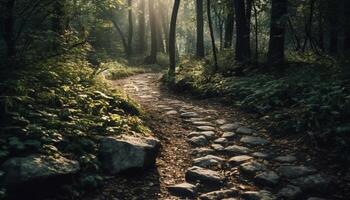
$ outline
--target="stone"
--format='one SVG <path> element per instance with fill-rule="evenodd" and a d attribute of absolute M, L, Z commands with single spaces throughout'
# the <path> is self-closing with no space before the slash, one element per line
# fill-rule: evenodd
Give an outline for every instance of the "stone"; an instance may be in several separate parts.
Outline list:
<path fill-rule="evenodd" d="M 148 138 L 138 138 L 129 136 L 125 136 L 120 138 L 112 137 L 103 137 L 100 142 L 99 157 L 102 167 L 107 173 L 112 174 L 116 174 L 124 171 L 133 169 L 142 170 L 149 168 L 154 166 L 160 148 L 160 144 L 159 140 L 150 137 Z"/>
<path fill-rule="evenodd" d="M 245 192 L 241 195 L 241 199 L 246 200 L 276 200 L 276 197 L 268 191 L 264 190 L 260 190 L 262 191 L 249 191 Z"/>
<path fill-rule="evenodd" d="M 246 136 L 245 136 L 241 138 L 240 142 L 251 145 L 265 145 L 269 142 L 268 141 L 260 137 Z"/>
<path fill-rule="evenodd" d="M 223 125 L 228 122 L 227 121 L 226 119 L 217 119 L 219 120 L 215 120 L 215 123 L 219 125 Z"/>
<path fill-rule="evenodd" d="M 199 199 L 204 200 L 220 200 L 236 196 L 240 193 L 239 192 L 237 189 L 233 188 L 234 189 L 230 189 L 214 191 L 204 194 L 202 194 L 199 198 Z"/>
<path fill-rule="evenodd" d="M 223 146 L 220 144 L 213 144 L 211 145 L 212 149 L 213 149 L 217 151 L 223 151 L 225 149 L 224 146 Z"/>
<path fill-rule="evenodd" d="M 169 110 L 171 111 L 168 111 L 164 114 L 169 115 L 174 115 L 178 114 L 178 112 L 174 110 Z"/>
<path fill-rule="evenodd" d="M 247 134 L 248 135 L 253 133 L 253 130 L 249 128 L 245 127 L 239 127 L 236 131 L 236 133 L 241 134 Z"/>
<path fill-rule="evenodd" d="M 168 186 L 167 188 L 169 192 L 173 195 L 180 197 L 184 197 L 193 198 L 197 195 L 197 187 L 194 185 L 185 182 L 185 183 L 178 184 L 173 186 Z"/>
<path fill-rule="evenodd" d="M 261 185 L 266 186 L 272 187 L 278 184 L 280 180 L 280 177 L 273 171 L 265 171 L 255 176 L 255 182 Z"/>
<path fill-rule="evenodd" d="M 268 154 L 261 152 L 254 152 L 252 155 L 253 157 L 263 159 L 268 159 L 270 157 L 269 154 Z"/>
<path fill-rule="evenodd" d="M 219 138 L 215 140 L 214 139 L 214 143 L 221 144 L 227 144 L 228 142 L 227 138 Z"/>
<path fill-rule="evenodd" d="M 199 126 L 198 125 L 197 130 L 202 131 L 213 131 L 216 129 L 214 127 L 210 126 Z"/>
<path fill-rule="evenodd" d="M 196 136 L 189 139 L 188 140 L 191 145 L 196 146 L 204 146 L 208 144 L 208 139 L 207 141 L 206 137 L 201 135 L 202 136 Z"/>
<path fill-rule="evenodd" d="M 224 131 L 234 131 L 238 129 L 238 128 L 242 126 L 238 123 L 232 123 L 230 124 L 225 124 L 221 126 L 220 125 L 220 129 L 222 129 Z"/>
<path fill-rule="evenodd" d="M 196 121 L 191 123 L 194 125 L 199 126 L 214 126 L 214 124 L 210 122 L 202 121 Z"/>
<path fill-rule="evenodd" d="M 223 184 L 224 178 L 220 173 L 209 169 L 205 169 L 197 166 L 195 166 L 188 169 L 185 175 L 186 181 L 191 182 L 196 182 L 198 181 L 205 185 L 209 187 L 214 187 L 219 186 Z"/>
<path fill-rule="evenodd" d="M 32 155 L 25 157 L 18 157 L 12 158 L 4 162 L 1 167 L 3 171 L 2 180 L 3 185 L 8 188 L 29 187 L 33 187 L 33 189 L 39 189 L 39 186 L 35 183 L 42 183 L 42 185 L 47 185 L 54 184 L 57 180 L 61 180 L 65 179 L 69 180 L 71 176 L 77 174 L 80 170 L 80 166 L 77 161 L 71 160 L 61 156 L 55 158 L 49 157 L 42 155 Z"/>
<path fill-rule="evenodd" d="M 231 155 L 234 154 L 248 154 L 252 151 L 249 148 L 241 146 L 235 145 L 230 146 L 226 147 L 224 151 L 229 154 Z"/>
<path fill-rule="evenodd" d="M 194 159 L 193 162 L 195 166 L 203 167 L 203 168 L 220 167 L 225 161 L 226 160 L 222 158 L 217 156 L 211 155 L 206 155 L 206 156 L 199 158 Z"/>
<path fill-rule="evenodd" d="M 241 164 L 239 170 L 244 174 L 248 176 L 254 177 L 255 176 L 259 173 L 266 170 L 266 166 L 256 161 L 252 161 L 250 162 Z"/>
<path fill-rule="evenodd" d="M 278 162 L 289 163 L 295 162 L 297 159 L 295 156 L 289 155 L 285 155 L 287 156 L 279 156 L 274 159 L 274 160 Z"/>
<path fill-rule="evenodd" d="M 193 122 L 191 123 L 199 121 L 203 121 L 206 119 L 202 118 L 191 118 L 184 121 Z"/>
<path fill-rule="evenodd" d="M 330 192 L 332 189 L 331 185 L 332 181 L 331 178 L 321 174 L 313 174 L 315 175 L 311 175 L 291 180 L 291 183 L 299 187 L 305 192 L 315 192 L 321 193 Z"/>
<path fill-rule="evenodd" d="M 302 192 L 300 188 L 296 186 L 291 185 L 287 185 L 278 192 L 277 196 L 282 199 L 291 200 L 295 200 L 299 198 L 302 194 Z"/>
<path fill-rule="evenodd" d="M 186 113 L 182 113 L 180 116 L 183 118 L 192 118 L 200 116 L 196 113 L 194 112 L 184 112 Z"/>
<path fill-rule="evenodd" d="M 214 150 L 209 148 L 201 147 L 203 148 L 196 148 L 191 150 L 191 155 L 206 155 L 214 153 Z"/>
<path fill-rule="evenodd" d="M 235 137 L 237 135 L 233 132 L 224 132 L 222 136 L 224 138 L 231 139 Z"/>
<path fill-rule="evenodd" d="M 281 176 L 289 178 L 299 178 L 297 177 L 313 174 L 317 172 L 317 170 L 313 168 L 300 165 L 301 166 L 297 166 L 287 165 L 286 166 L 282 166 L 278 168 L 277 167 L 277 171 Z"/>
<path fill-rule="evenodd" d="M 216 137 L 214 136 L 216 136 L 214 131 L 199 131 L 201 132 L 195 131 L 197 132 L 192 132 L 187 136 L 189 137 L 200 136 L 204 136 L 208 139 L 212 139 Z"/>
<path fill-rule="evenodd" d="M 229 159 L 229 163 L 234 166 L 236 166 L 249 161 L 254 158 L 250 157 L 252 156 L 243 155 L 239 155 L 241 156 L 236 156 Z"/>

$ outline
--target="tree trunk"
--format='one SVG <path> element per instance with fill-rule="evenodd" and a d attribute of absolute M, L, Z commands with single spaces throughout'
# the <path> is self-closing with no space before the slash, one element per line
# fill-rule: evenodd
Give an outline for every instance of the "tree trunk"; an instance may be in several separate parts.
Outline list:
<path fill-rule="evenodd" d="M 246 41 L 248 46 L 248 55 L 250 59 L 251 55 L 250 41 L 251 27 L 251 23 L 252 7 L 252 3 L 253 5 L 252 1 L 254 0 L 246 0 L 246 14 L 245 12 L 246 18 L 246 24 L 247 22 L 246 28 L 247 26 L 245 37 L 247 37 Z"/>
<path fill-rule="evenodd" d="M 204 45 L 204 29 L 203 4 L 203 0 L 196 0 L 196 12 L 197 30 L 197 34 L 196 53 L 196 57 L 201 58 L 202 58 L 205 56 Z"/>
<path fill-rule="evenodd" d="M 114 15 L 110 15 L 110 19 L 112 22 L 114 26 L 119 34 L 121 38 L 124 50 L 124 51 L 127 55 L 128 48 L 128 44 L 124 35 L 119 25 L 115 19 Z"/>
<path fill-rule="evenodd" d="M 339 16 L 338 9 L 338 1 L 330 0 L 328 0 L 328 7 L 329 13 L 327 14 L 328 22 L 330 28 L 329 33 L 329 52 L 331 55 L 335 55 L 338 51 L 338 19 L 339 21 L 338 14 Z"/>
<path fill-rule="evenodd" d="M 15 32 L 14 28 L 15 20 L 14 14 L 15 0 L 8 0 L 4 5 L 4 13 L 2 14 L 3 20 L 3 35 L 6 46 L 7 58 L 7 64 L 11 65 L 11 64 L 15 63 L 14 60 L 16 56 L 16 47 Z"/>
<path fill-rule="evenodd" d="M 172 13 L 170 26 L 169 37 L 169 56 L 170 64 L 169 71 L 168 73 L 170 77 L 175 77 L 176 63 L 176 28 L 178 12 L 180 4 L 180 0 L 175 0 Z"/>
<path fill-rule="evenodd" d="M 65 30 L 65 26 L 64 22 L 65 12 L 64 8 L 65 6 L 65 1 L 55 1 L 55 3 L 53 5 L 53 11 L 52 24 L 52 28 L 53 32 L 54 32 L 58 35 L 63 35 Z"/>
<path fill-rule="evenodd" d="M 168 9 L 167 5 L 165 5 L 163 1 L 161 1 L 159 2 L 161 7 L 160 8 L 160 12 L 162 24 L 162 30 L 164 34 L 164 40 L 166 41 L 165 48 L 165 52 L 168 53 L 169 49 L 168 45 L 169 43 L 169 24 Z"/>
<path fill-rule="evenodd" d="M 158 44 L 157 39 L 157 26 L 155 13 L 154 6 L 154 0 L 149 0 L 149 14 L 150 20 L 149 18 L 150 23 L 151 33 L 151 52 L 149 56 L 145 59 L 145 62 L 148 64 L 155 64 L 157 61 L 157 48 Z"/>
<path fill-rule="evenodd" d="M 250 44 L 250 38 L 248 33 L 248 29 L 247 24 L 248 26 L 246 15 L 245 4 L 245 0 L 234 0 L 235 4 L 236 22 L 236 45 L 235 52 L 236 50 L 236 55 L 235 59 L 239 62 L 244 63 L 248 62 L 250 59 L 250 47 L 249 42 Z"/>
<path fill-rule="evenodd" d="M 145 48 L 145 37 L 146 33 L 145 28 L 145 11 L 146 13 L 145 6 L 145 1 L 143 0 L 141 0 L 139 6 L 139 14 L 138 19 L 139 17 L 139 28 L 138 33 L 139 31 L 138 37 L 139 35 L 138 48 L 138 54 L 139 52 L 142 56 L 144 54 Z"/>
<path fill-rule="evenodd" d="M 128 57 L 131 56 L 133 50 L 132 49 L 133 33 L 133 21 L 132 4 L 132 0 L 128 0 L 128 19 L 129 23 L 128 32 L 128 44 L 127 55 Z"/>
<path fill-rule="evenodd" d="M 233 38 L 234 24 L 234 11 L 233 2 L 230 0 L 227 3 L 227 14 L 225 26 L 224 48 L 228 48 L 232 47 Z"/>
<path fill-rule="evenodd" d="M 214 33 L 213 28 L 211 14 L 211 4 L 210 0 L 207 0 L 207 7 L 208 23 L 210 32 L 212 47 L 214 62 L 214 72 L 217 72 L 218 70 L 217 54 L 216 49 Z"/>
<path fill-rule="evenodd" d="M 270 33 L 269 49 L 268 54 L 268 62 L 271 64 L 279 64 L 283 62 L 284 60 L 284 55 L 285 45 L 284 47 L 285 39 L 285 28 L 287 17 L 286 18 L 287 10 L 287 0 L 272 0 L 271 18 Z"/>
<path fill-rule="evenodd" d="M 258 13 L 256 5 L 253 0 L 254 17 L 255 23 L 255 63 L 258 64 L 259 60 L 259 35 L 258 37 L 259 31 L 258 33 L 259 28 Z"/>

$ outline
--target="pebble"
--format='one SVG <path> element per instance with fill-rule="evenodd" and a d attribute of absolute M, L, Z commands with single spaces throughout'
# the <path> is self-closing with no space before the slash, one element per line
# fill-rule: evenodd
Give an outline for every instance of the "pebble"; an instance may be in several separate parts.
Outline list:
<path fill-rule="evenodd" d="M 212 139 L 216 137 L 214 136 L 216 136 L 214 131 L 200 131 L 202 132 L 195 131 L 197 132 L 192 132 L 187 136 L 190 137 L 203 136 L 207 138 L 208 139 Z"/>
<path fill-rule="evenodd" d="M 268 186 L 272 187 L 278 184 L 280 180 L 280 177 L 273 171 L 265 171 L 255 176 L 255 182 L 259 184 L 264 186 Z"/>
<path fill-rule="evenodd" d="M 217 151 L 223 151 L 225 149 L 224 146 L 223 146 L 220 144 L 213 144 L 211 145 L 212 149 L 213 149 Z"/>
<path fill-rule="evenodd" d="M 237 189 L 233 188 L 234 189 L 230 189 L 214 191 L 204 194 L 202 194 L 199 198 L 199 199 L 204 200 L 219 200 L 226 199 L 231 197 L 236 196 L 240 193 L 239 192 Z"/>
<path fill-rule="evenodd" d="M 240 171 L 244 174 L 248 176 L 252 176 L 253 177 L 257 175 L 258 173 L 266 170 L 266 166 L 256 161 L 252 161 L 250 162 L 241 164 L 240 167 Z"/>
<path fill-rule="evenodd" d="M 287 156 L 280 156 L 275 158 L 274 160 L 278 162 L 289 163 L 295 162 L 297 159 L 295 156 L 289 155 L 285 155 Z"/>
<path fill-rule="evenodd" d="M 224 138 L 231 139 L 235 137 L 237 135 L 233 132 L 224 132 L 222 136 Z"/>
<path fill-rule="evenodd" d="M 213 131 L 216 129 L 214 127 L 210 126 L 199 126 L 198 125 L 197 130 L 202 131 Z"/>
<path fill-rule="evenodd" d="M 213 123 L 204 121 L 194 121 L 193 123 L 192 121 L 193 125 L 200 126 L 214 126 Z"/>
<path fill-rule="evenodd" d="M 268 154 L 261 152 L 254 152 L 252 155 L 253 157 L 262 159 L 266 159 L 270 157 L 269 154 Z"/>
<path fill-rule="evenodd" d="M 239 127 L 236 131 L 236 133 L 241 134 L 247 134 L 248 135 L 253 133 L 253 130 L 249 128 L 245 127 Z"/>
<path fill-rule="evenodd" d="M 301 176 L 309 175 L 317 172 L 316 169 L 300 165 L 301 166 L 292 166 L 286 165 L 288 166 L 282 166 L 278 168 L 277 167 L 277 171 L 281 176 L 289 178 L 297 178 Z"/>
<path fill-rule="evenodd" d="M 184 118 L 192 118 L 200 116 L 196 113 L 194 112 L 185 112 L 186 113 L 182 113 L 180 116 Z"/>
<path fill-rule="evenodd" d="M 245 136 L 241 138 L 240 142 L 251 145 L 265 145 L 269 142 L 268 141 L 260 137 L 246 136 Z"/>
<path fill-rule="evenodd" d="M 276 197 L 272 195 L 269 191 L 263 190 L 259 191 L 250 191 L 244 192 L 241 196 L 242 199 L 245 200 L 276 200 Z"/>
<path fill-rule="evenodd" d="M 241 146 L 235 145 L 231 145 L 233 146 L 229 146 L 225 148 L 225 152 L 229 154 L 247 154 L 251 152 L 251 150 L 249 148 Z"/>
<path fill-rule="evenodd" d="M 197 188 L 196 186 L 185 182 L 186 183 L 183 183 L 172 186 L 167 187 L 170 193 L 173 195 L 181 197 L 185 197 L 194 198 L 196 196 L 197 192 Z"/>
<path fill-rule="evenodd" d="M 291 183 L 294 185 L 298 186 L 303 190 L 301 191 L 310 192 L 316 192 L 320 193 L 331 192 L 332 188 L 330 187 L 331 185 L 331 178 L 328 177 L 320 174 L 314 174 L 316 175 L 311 175 L 291 180 Z"/>
<path fill-rule="evenodd" d="M 191 150 L 191 155 L 204 155 L 211 154 L 215 152 L 213 149 L 203 147 L 201 148 L 195 148 Z"/>
<path fill-rule="evenodd" d="M 223 125 L 228 122 L 227 121 L 226 119 L 225 119 L 219 119 L 214 122 L 219 125 Z"/>
<path fill-rule="evenodd" d="M 205 136 L 197 136 L 193 137 L 189 139 L 188 140 L 191 145 L 198 146 L 204 146 L 208 144 L 208 141 Z"/>
<path fill-rule="evenodd" d="M 214 139 L 214 143 L 220 144 L 224 144 L 223 145 L 228 143 L 228 142 L 227 138 L 219 138 L 215 140 Z"/>
<path fill-rule="evenodd" d="M 252 156 L 243 155 L 239 155 L 241 156 L 236 156 L 229 159 L 229 163 L 234 166 L 236 166 L 249 161 L 254 158 L 250 157 Z"/>
<path fill-rule="evenodd" d="M 171 110 L 165 113 L 167 115 L 174 115 L 178 114 L 178 112 L 174 110 Z"/>
<path fill-rule="evenodd" d="M 223 184 L 224 178 L 219 172 L 208 169 L 206 169 L 196 166 L 195 166 L 188 169 L 185 176 L 186 180 L 190 182 L 196 182 L 198 181 L 209 187 L 213 187 L 218 186 Z"/>
<path fill-rule="evenodd" d="M 220 167 L 225 161 L 226 160 L 222 158 L 217 156 L 211 155 L 206 155 L 206 156 L 194 159 L 193 161 L 194 165 L 206 168 L 215 167 Z"/>
<path fill-rule="evenodd" d="M 277 196 L 283 199 L 291 200 L 298 199 L 302 194 L 302 192 L 300 188 L 296 186 L 292 185 L 287 185 L 278 192 Z"/>
<path fill-rule="evenodd" d="M 230 124 L 225 124 L 221 126 L 220 125 L 220 129 L 222 129 L 224 131 L 234 131 L 238 129 L 241 125 L 238 123 L 232 123 Z"/>

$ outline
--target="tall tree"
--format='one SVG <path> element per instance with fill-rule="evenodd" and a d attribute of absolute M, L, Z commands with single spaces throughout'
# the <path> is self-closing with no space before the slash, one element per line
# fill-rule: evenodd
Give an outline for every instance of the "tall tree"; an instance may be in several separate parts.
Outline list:
<path fill-rule="evenodd" d="M 233 1 L 229 0 L 226 3 L 227 14 L 226 18 L 225 27 L 224 47 L 225 48 L 230 48 L 232 45 L 233 40 L 234 22 L 234 5 Z"/>
<path fill-rule="evenodd" d="M 169 37 L 169 56 L 170 64 L 169 71 L 168 73 L 170 77 L 175 77 L 176 63 L 176 30 L 177 18 L 180 4 L 180 0 L 175 0 L 172 13 L 170 26 Z"/>
<path fill-rule="evenodd" d="M 217 53 L 217 49 L 216 49 L 214 33 L 213 29 L 211 13 L 211 1 L 209 0 L 207 0 L 207 8 L 208 22 L 209 28 L 211 39 L 212 47 L 214 62 L 214 71 L 216 72 L 218 70 Z"/>
<path fill-rule="evenodd" d="M 151 50 L 150 54 L 145 60 L 146 63 L 151 64 L 155 64 L 157 61 L 157 49 L 158 45 L 157 38 L 157 28 L 156 17 L 154 7 L 154 0 L 149 0 L 149 18 L 151 33 Z"/>
<path fill-rule="evenodd" d="M 4 9 L 3 7 L 4 12 L 2 13 L 3 23 L 3 35 L 6 46 L 7 58 L 8 64 L 13 61 L 16 55 L 16 47 L 15 32 L 14 28 L 15 20 L 14 12 L 15 6 L 15 0 L 7 0 L 4 4 Z"/>
<path fill-rule="evenodd" d="M 236 46 L 235 50 L 236 54 L 236 58 L 235 56 L 236 61 L 243 63 L 250 61 L 250 37 L 248 28 L 248 24 L 246 11 L 245 0 L 234 0 L 235 4 L 235 10 L 236 18 L 235 16 L 236 24 Z"/>
<path fill-rule="evenodd" d="M 145 0 L 141 0 L 139 4 L 139 8 L 138 23 L 139 28 L 138 29 L 138 53 L 143 54 L 145 50 L 145 36 L 146 32 L 145 25 L 145 11 L 146 13 L 145 4 Z"/>
<path fill-rule="evenodd" d="M 287 15 L 287 0 L 272 0 L 271 16 L 270 33 L 270 37 L 268 55 L 268 62 L 272 64 L 279 64 L 283 62 L 284 61 L 285 41 L 285 29 L 287 18 L 286 13 Z"/>
<path fill-rule="evenodd" d="M 132 0 L 128 0 L 128 20 L 129 24 L 128 31 L 128 44 L 127 55 L 129 56 L 131 55 L 133 50 L 132 49 L 133 33 L 133 19 L 132 4 Z"/>
<path fill-rule="evenodd" d="M 205 56 L 204 43 L 204 26 L 203 7 L 203 0 L 196 0 L 196 16 L 197 30 L 197 34 L 196 53 L 196 57 L 201 58 L 202 58 Z"/>

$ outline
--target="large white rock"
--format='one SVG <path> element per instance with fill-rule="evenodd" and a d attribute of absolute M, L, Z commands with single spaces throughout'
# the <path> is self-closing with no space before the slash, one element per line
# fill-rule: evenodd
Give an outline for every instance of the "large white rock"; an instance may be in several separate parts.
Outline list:
<path fill-rule="evenodd" d="M 125 136 L 121 138 L 109 137 L 105 137 L 101 139 L 100 143 L 99 158 L 103 168 L 106 172 L 112 174 L 116 174 L 123 171 L 130 170 L 134 169 L 141 170 L 151 167 L 155 165 L 156 158 L 159 150 L 160 144 L 158 140 L 154 138 L 140 138 Z"/>

